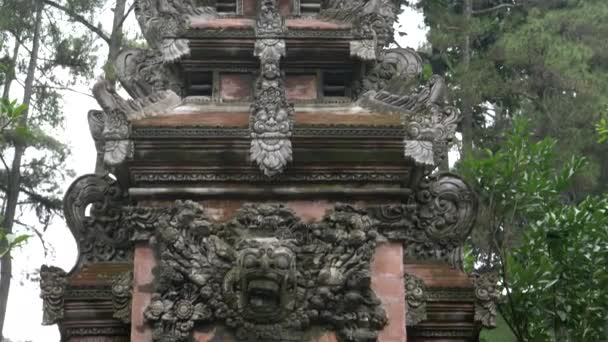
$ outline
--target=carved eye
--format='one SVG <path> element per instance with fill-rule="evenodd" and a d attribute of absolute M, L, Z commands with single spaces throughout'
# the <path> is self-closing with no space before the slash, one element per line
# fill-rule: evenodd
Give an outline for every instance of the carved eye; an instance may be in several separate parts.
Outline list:
<path fill-rule="evenodd" d="M 288 256 L 284 255 L 279 255 L 275 257 L 275 264 L 278 269 L 285 270 L 289 269 L 290 264 L 290 260 Z"/>
<path fill-rule="evenodd" d="M 245 256 L 243 260 L 243 267 L 248 268 L 254 268 L 259 266 L 259 262 L 257 257 L 256 256 L 252 254 L 249 254 Z"/>

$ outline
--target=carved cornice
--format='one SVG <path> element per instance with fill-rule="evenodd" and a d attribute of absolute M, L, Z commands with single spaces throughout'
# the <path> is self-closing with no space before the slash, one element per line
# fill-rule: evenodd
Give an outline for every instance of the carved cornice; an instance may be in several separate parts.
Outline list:
<path fill-rule="evenodd" d="M 223 127 L 133 127 L 131 135 L 133 139 L 176 138 L 241 138 L 246 139 L 249 135 L 248 128 Z M 378 137 L 387 138 L 392 137 L 401 138 L 405 133 L 403 126 L 364 126 L 342 125 L 317 125 L 315 126 L 299 126 L 294 128 L 293 133 L 294 138 L 305 137 L 351 137 L 355 138 L 372 137 Z"/>
<path fill-rule="evenodd" d="M 339 171 L 305 170 L 299 171 L 291 170 L 287 173 L 276 176 L 271 179 L 260 174 L 241 170 L 231 173 L 214 170 L 195 170 L 189 171 L 157 170 L 145 168 L 136 168 L 131 170 L 132 181 L 136 184 L 167 183 L 187 183 L 191 184 L 205 182 L 230 182 L 261 183 L 268 184 L 277 182 L 316 183 L 351 182 L 363 182 L 402 183 L 409 181 L 410 177 L 410 170 L 397 170 Z"/>

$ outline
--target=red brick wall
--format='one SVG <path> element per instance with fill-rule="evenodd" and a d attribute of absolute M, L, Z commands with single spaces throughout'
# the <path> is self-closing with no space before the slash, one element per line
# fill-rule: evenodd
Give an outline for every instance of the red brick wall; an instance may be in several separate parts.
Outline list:
<path fill-rule="evenodd" d="M 401 243 L 383 243 L 378 246 L 371 265 L 372 277 L 372 287 L 382 302 L 389 319 L 388 326 L 379 334 L 379 341 L 384 342 L 406 342 L 406 311 L 403 256 L 403 247 Z"/>

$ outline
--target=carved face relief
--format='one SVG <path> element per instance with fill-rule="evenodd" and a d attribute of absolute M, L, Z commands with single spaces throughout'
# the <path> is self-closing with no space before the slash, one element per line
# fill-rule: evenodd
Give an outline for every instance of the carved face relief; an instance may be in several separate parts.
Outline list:
<path fill-rule="evenodd" d="M 376 340 L 378 332 L 386 323 L 386 316 L 379 300 L 371 289 L 371 276 L 369 269 L 375 244 L 372 222 L 365 212 L 348 206 L 335 207 L 320 223 L 305 224 L 290 210 L 280 205 L 246 205 L 228 222 L 209 222 L 200 210 L 195 210 L 194 203 L 177 201 L 175 210 L 166 211 L 170 216 L 155 223 L 154 239 L 157 243 L 160 261 L 155 271 L 155 291 L 152 301 L 144 315 L 153 328 L 153 341 L 188 341 L 194 328 L 207 324 L 221 324 L 231 330 L 238 341 L 300 341 L 312 326 L 331 326 L 336 331 L 338 340 L 355 342 Z"/>
<path fill-rule="evenodd" d="M 245 318 L 255 322 L 275 322 L 281 319 L 294 308 L 296 285 L 296 257 L 293 251 L 282 242 L 274 238 L 260 238 L 243 241 L 244 248 L 238 251 L 236 270 L 237 279 L 230 279 L 236 287 L 236 294 L 239 298 L 238 302 Z"/>

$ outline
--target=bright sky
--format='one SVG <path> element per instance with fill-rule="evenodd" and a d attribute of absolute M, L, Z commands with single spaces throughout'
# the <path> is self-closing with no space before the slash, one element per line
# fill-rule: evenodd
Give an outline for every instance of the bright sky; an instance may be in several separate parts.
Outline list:
<path fill-rule="evenodd" d="M 14 276 L 9 299 L 7 319 L 5 326 L 5 336 L 13 341 L 52 342 L 59 341 L 59 334 L 57 326 L 44 327 L 40 323 L 42 319 L 42 302 L 39 296 L 39 283 L 28 280 L 28 274 L 34 274 L 42 264 L 55 265 L 69 272 L 76 260 L 76 245 L 66 225 L 60 220 L 56 220 L 45 233 L 44 238 L 53 251 L 45 257 L 41 243 L 33 237 L 28 244 L 13 253 L 14 263 Z M 95 100 L 87 96 L 67 91 L 64 95 L 64 107 L 66 119 L 65 138 L 71 149 L 72 153 L 69 166 L 80 176 L 94 171 L 95 159 L 95 150 L 93 142 L 89 134 L 87 119 L 87 111 L 98 107 Z M 403 37 L 396 37 L 402 47 L 418 48 L 425 40 L 426 31 L 423 27 L 422 15 L 408 8 L 401 16 L 399 22 L 399 30 L 408 33 Z M 108 9 L 100 19 L 106 28 L 111 26 L 112 12 Z M 94 81 L 91 79 L 91 84 L 77 88 L 78 92 L 89 93 Z M 73 179 L 69 179 L 64 185 L 64 191 L 68 188 Z M 101 49 L 98 56 L 104 56 L 108 53 Z"/>

